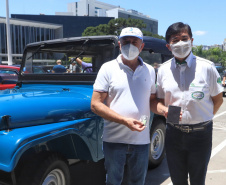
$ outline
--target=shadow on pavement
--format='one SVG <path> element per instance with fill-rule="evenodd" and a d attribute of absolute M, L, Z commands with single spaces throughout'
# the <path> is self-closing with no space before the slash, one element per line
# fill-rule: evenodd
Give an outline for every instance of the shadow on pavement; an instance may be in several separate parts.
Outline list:
<path fill-rule="evenodd" d="M 104 161 L 103 159 L 98 162 L 80 162 L 70 166 L 71 180 L 71 185 L 105 185 L 105 172 L 104 165 Z"/>
<path fill-rule="evenodd" d="M 105 185 L 105 174 L 104 163 L 104 159 L 103 159 L 98 162 L 80 162 L 70 166 L 71 180 L 71 185 Z M 148 171 L 147 173 L 145 185 L 168 185 L 168 183 L 164 183 L 169 177 L 168 165 L 167 164 L 166 157 L 162 162 L 160 166 L 154 169 Z M 124 183 L 123 181 L 122 185 L 126 185 L 125 181 Z"/>
<path fill-rule="evenodd" d="M 165 157 L 161 164 L 157 168 L 150 170 L 148 170 L 148 173 L 147 173 L 145 185 L 167 185 L 170 183 L 164 183 L 170 176 L 167 163 L 166 157 Z M 170 180 L 169 182 L 171 182 Z"/>

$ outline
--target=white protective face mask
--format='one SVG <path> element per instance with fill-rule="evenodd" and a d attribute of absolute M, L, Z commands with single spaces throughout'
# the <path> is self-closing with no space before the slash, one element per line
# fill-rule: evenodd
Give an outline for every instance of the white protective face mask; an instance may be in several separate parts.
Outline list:
<path fill-rule="evenodd" d="M 140 53 L 138 48 L 132 44 L 127 44 L 122 46 L 121 47 L 121 52 L 124 58 L 128 60 L 132 60 L 136 58 L 139 54 Z"/>
<path fill-rule="evenodd" d="M 191 42 L 191 40 L 187 40 L 189 41 L 180 41 L 174 44 L 170 44 L 170 46 L 172 50 L 173 55 L 178 58 L 184 58 L 188 56 L 188 55 L 191 51 L 192 47 Z"/>

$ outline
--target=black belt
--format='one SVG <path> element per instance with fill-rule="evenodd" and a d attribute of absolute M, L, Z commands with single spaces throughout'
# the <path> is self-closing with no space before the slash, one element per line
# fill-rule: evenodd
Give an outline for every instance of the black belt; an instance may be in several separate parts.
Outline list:
<path fill-rule="evenodd" d="M 180 131 L 188 133 L 192 132 L 205 130 L 207 125 L 213 121 L 211 120 L 208 121 L 192 125 L 178 124 L 168 123 L 169 125 L 180 130 Z"/>

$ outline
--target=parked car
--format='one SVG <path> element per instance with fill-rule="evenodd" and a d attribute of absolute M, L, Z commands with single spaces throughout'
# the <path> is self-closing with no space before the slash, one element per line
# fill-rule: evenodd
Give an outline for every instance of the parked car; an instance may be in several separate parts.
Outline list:
<path fill-rule="evenodd" d="M 21 68 L 17 85 L 14 89 L 10 89 L 0 92 L 0 103 L 2 108 L 0 110 L 0 177 L 0 181 L 7 184 L 28 185 L 70 185 L 69 161 L 72 159 L 97 161 L 103 158 L 102 143 L 103 119 L 95 114 L 90 109 L 90 105 L 94 82 L 98 71 L 103 63 L 116 58 L 119 53 L 118 37 L 114 36 L 94 36 L 92 37 L 83 37 L 59 39 L 34 43 L 27 45 L 24 52 Z M 92 64 L 92 70 L 83 69 L 80 73 L 35 73 L 32 66 L 34 60 L 55 60 L 60 59 L 64 61 L 71 57 L 80 57 L 88 58 Z M 164 148 L 165 132 L 165 121 L 164 117 L 153 115 L 150 120 L 150 136 L 151 142 L 149 166 L 152 168 L 158 166 L 164 158 L 165 152 Z M 153 63 L 157 60 L 162 63 L 172 55 L 165 46 L 165 41 L 148 37 L 144 37 L 145 47 L 142 55 L 147 56 L 143 60 L 149 63 Z"/>
<path fill-rule="evenodd" d="M 226 78 L 225 80 L 225 84 L 223 86 L 223 81 L 222 79 L 222 83 L 223 88 L 224 86 L 223 97 L 226 97 Z"/>
<path fill-rule="evenodd" d="M 46 69 L 46 66 L 32 66 L 32 69 L 34 74 L 38 74 L 49 73 L 48 69 Z M 19 69 L 21 65 L 13 65 L 19 67 Z M 26 69 L 24 66 L 23 71 L 26 71 Z"/>
<path fill-rule="evenodd" d="M 215 66 L 222 79 L 223 79 L 224 74 L 224 70 L 225 68 L 221 65 L 217 63 L 215 63 Z"/>
<path fill-rule="evenodd" d="M 4 65 L 0 65 L 0 90 L 9 89 L 11 89 L 15 87 L 16 85 L 17 79 L 18 81 L 18 76 L 20 68 L 19 67 Z"/>

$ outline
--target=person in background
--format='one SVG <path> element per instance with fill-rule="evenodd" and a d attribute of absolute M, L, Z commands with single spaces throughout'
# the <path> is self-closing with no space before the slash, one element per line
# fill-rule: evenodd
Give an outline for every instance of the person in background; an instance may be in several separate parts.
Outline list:
<path fill-rule="evenodd" d="M 165 114 L 165 117 L 168 117 L 168 106 L 171 105 L 181 107 L 181 115 L 179 124 L 167 123 L 165 143 L 167 160 L 171 179 L 174 185 L 188 185 L 188 174 L 189 176 L 191 185 L 204 185 L 207 169 L 211 154 L 212 144 L 212 139 L 213 117 L 216 113 L 223 102 L 222 93 L 223 89 L 220 83 L 220 76 L 215 67 L 213 62 L 193 55 L 192 50 L 193 40 L 190 26 L 181 22 L 178 22 L 173 24 L 167 29 L 165 39 L 166 37 L 167 47 L 172 53 L 174 57 L 162 64 L 158 71 L 157 84 L 157 97 L 159 101 L 157 106 L 151 102 L 151 106 L 158 109 L 152 112 Z"/>
<path fill-rule="evenodd" d="M 158 63 L 154 63 L 154 68 L 156 76 L 156 80 L 157 80 L 157 76 L 159 65 Z"/>
<path fill-rule="evenodd" d="M 223 79 L 222 84 L 224 88 L 225 86 L 226 74 L 226 70 L 223 77 Z"/>
<path fill-rule="evenodd" d="M 52 73 L 65 73 L 66 72 L 66 68 L 62 65 L 60 64 L 62 64 L 61 60 L 57 60 L 56 63 L 58 64 L 54 66 L 52 70 Z"/>
<path fill-rule="evenodd" d="M 158 63 L 154 63 L 153 68 L 154 66 L 155 73 L 157 74 L 159 66 L 159 64 Z"/>
<path fill-rule="evenodd" d="M 83 61 L 79 58 L 76 58 L 76 62 L 81 66 L 84 71 L 85 68 L 85 71 L 89 73 L 93 71 L 92 67 L 92 63 L 87 63 Z"/>
<path fill-rule="evenodd" d="M 150 141 L 149 129 L 150 109 L 150 105 L 149 101 L 153 93 L 156 93 L 155 80 L 155 73 L 153 67 L 143 62 L 139 55 L 144 46 L 142 33 L 138 28 L 128 27 L 121 31 L 119 44 L 122 55 L 121 54 L 114 60 L 104 63 L 99 71 L 95 82 L 93 88 L 94 89 L 91 102 L 91 110 L 98 115 L 104 118 L 103 145 L 103 150 L 105 159 L 106 177 L 106 185 L 118 185 L 122 183 L 125 164 L 127 167 L 127 185 L 144 185 L 146 175 L 148 166 L 149 147 Z"/>
<path fill-rule="evenodd" d="M 81 70 L 77 63 L 74 59 L 73 57 L 71 60 L 72 62 L 69 67 L 69 68 L 68 72 L 71 73 L 80 73 L 81 71 Z"/>

